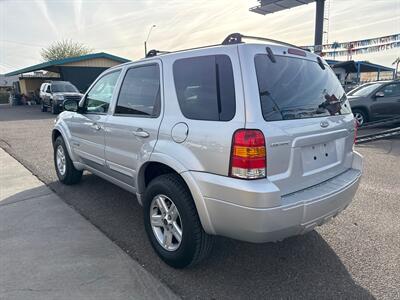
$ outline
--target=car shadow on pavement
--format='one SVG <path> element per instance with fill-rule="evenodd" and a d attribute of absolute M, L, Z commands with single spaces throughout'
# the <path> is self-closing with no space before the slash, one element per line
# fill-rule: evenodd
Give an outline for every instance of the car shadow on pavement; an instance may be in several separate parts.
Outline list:
<path fill-rule="evenodd" d="M 397 136 L 393 137 L 380 140 L 365 143 L 358 145 L 357 144 L 356 151 L 358 148 L 363 149 L 368 149 L 372 151 L 377 154 L 387 154 L 396 156 L 400 156 L 400 136 Z"/>
<path fill-rule="evenodd" d="M 215 299 L 257 299 L 261 298 L 330 299 L 342 298 L 355 299 L 375 299 L 368 291 L 356 283 L 335 252 L 319 233 L 314 231 L 302 236 L 293 237 L 277 243 L 251 244 L 220 237 L 216 238 L 216 245 L 210 257 L 200 265 L 190 269 L 175 270 L 164 264 L 151 248 L 144 230 L 142 208 L 137 202 L 135 196 L 96 176 L 89 174 L 85 174 L 80 184 L 73 186 L 66 186 L 54 181 L 48 185 L 65 201 L 72 206 L 145 268 L 166 284 L 176 293 L 184 298 Z"/>

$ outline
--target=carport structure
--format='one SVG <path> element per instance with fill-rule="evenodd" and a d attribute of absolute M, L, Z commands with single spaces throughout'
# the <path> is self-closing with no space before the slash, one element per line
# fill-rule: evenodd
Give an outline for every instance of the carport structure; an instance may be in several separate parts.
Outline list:
<path fill-rule="evenodd" d="M 357 82 L 361 81 L 360 80 L 360 74 L 363 73 L 367 73 L 376 72 L 377 76 L 376 80 L 380 80 L 380 73 L 383 72 L 392 72 L 394 78 L 395 69 L 376 64 L 366 61 L 358 61 L 350 60 L 352 61 L 339 62 L 333 65 L 333 67 L 338 68 L 342 68 L 346 71 L 347 75 L 349 73 L 356 73 Z"/>
<path fill-rule="evenodd" d="M 356 74 L 356 83 L 360 83 L 361 73 L 377 73 L 376 80 L 379 81 L 380 79 L 381 72 L 391 72 L 394 80 L 395 69 L 384 66 L 366 61 L 356 61 L 352 60 L 348 61 L 343 61 L 327 60 L 328 64 L 335 70 L 335 74 L 337 70 L 343 70 L 347 78 L 348 74 Z"/>
<path fill-rule="evenodd" d="M 22 74 L 35 72 L 41 70 L 47 71 L 51 80 L 60 80 L 69 81 L 77 87 L 80 91 L 85 91 L 101 72 L 109 68 L 122 63 L 128 62 L 130 60 L 103 52 L 50 61 L 38 64 L 5 74 L 7 76 L 20 75 L 19 80 L 20 81 L 21 93 L 28 94 L 33 92 L 39 89 L 41 83 L 45 81 L 44 76 L 27 76 Z"/>

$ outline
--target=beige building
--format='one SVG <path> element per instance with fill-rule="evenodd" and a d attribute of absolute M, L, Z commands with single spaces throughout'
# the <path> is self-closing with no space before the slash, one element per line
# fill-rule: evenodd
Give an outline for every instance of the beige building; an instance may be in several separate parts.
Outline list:
<path fill-rule="evenodd" d="M 51 61 L 39 64 L 11 72 L 4 76 L 12 76 L 19 75 L 19 93 L 29 96 L 37 93 L 42 83 L 51 80 L 61 80 L 68 81 L 75 85 L 80 91 L 84 92 L 97 77 L 105 70 L 113 66 L 130 61 L 124 58 L 101 52 L 102 53 L 97 53 Z"/>

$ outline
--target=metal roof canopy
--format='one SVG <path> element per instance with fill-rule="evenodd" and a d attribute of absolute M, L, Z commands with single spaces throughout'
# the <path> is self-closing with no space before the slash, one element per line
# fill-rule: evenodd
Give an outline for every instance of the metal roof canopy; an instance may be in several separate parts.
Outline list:
<path fill-rule="evenodd" d="M 348 73 L 356 73 L 358 70 L 360 73 L 369 72 L 394 72 L 394 69 L 389 67 L 384 66 L 368 62 L 369 61 L 356 61 L 350 60 L 352 61 L 348 61 L 338 62 L 333 64 L 332 67 L 339 68 L 343 68 Z"/>
<path fill-rule="evenodd" d="M 122 63 L 129 62 L 127 59 L 109 54 L 108 53 L 100 52 L 101 53 L 96 53 L 75 57 L 71 57 L 63 59 L 49 61 L 28 67 L 18 70 L 5 74 L 5 76 L 10 76 L 22 74 L 40 70 L 45 70 L 58 73 L 58 67 L 64 64 L 75 62 L 98 58 L 106 58 Z"/>
<path fill-rule="evenodd" d="M 315 50 L 316 53 L 320 53 L 322 50 L 323 28 L 324 16 L 324 8 L 325 0 L 258 0 L 260 5 L 248 9 L 252 12 L 258 13 L 264 15 L 273 13 L 292 8 L 313 2 L 316 2 L 316 8 L 315 31 L 315 36 L 314 40 Z"/>
<path fill-rule="evenodd" d="M 260 5 L 250 8 L 250 11 L 264 15 L 274 13 L 283 10 L 288 9 L 306 4 L 308 4 L 315 1 L 316 0 L 258 0 L 260 3 Z"/>
<path fill-rule="evenodd" d="M 376 72 L 377 74 L 377 80 L 380 80 L 380 73 L 383 72 L 392 72 L 393 76 L 393 80 L 395 77 L 395 69 L 366 61 L 353 61 L 355 60 L 347 61 L 326 60 L 329 65 L 333 68 L 343 68 L 347 74 L 352 73 L 358 74 L 357 75 L 357 82 L 359 82 L 361 77 L 360 75 L 361 73 Z"/>

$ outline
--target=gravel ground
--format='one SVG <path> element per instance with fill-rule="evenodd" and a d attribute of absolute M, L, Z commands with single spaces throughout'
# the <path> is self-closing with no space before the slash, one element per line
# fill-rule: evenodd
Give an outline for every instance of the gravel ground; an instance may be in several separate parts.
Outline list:
<path fill-rule="evenodd" d="M 142 212 L 133 195 L 89 173 L 84 176 L 81 183 L 72 187 L 63 186 L 57 182 L 52 160 L 52 152 L 50 136 L 54 115 L 39 112 L 39 107 L 21 107 L 9 108 L 0 106 L 0 146 L 16 158 L 48 185 L 67 203 L 73 207 L 131 256 L 183 298 L 214 299 L 249 299 L 258 298 L 335 299 L 339 298 L 354 299 L 400 299 L 400 137 L 365 144 L 356 148 L 364 157 L 364 176 L 352 205 L 331 222 L 303 236 L 295 237 L 277 243 L 255 244 L 245 243 L 218 237 L 216 246 L 210 258 L 201 265 L 192 269 L 175 270 L 162 263 L 154 253 L 146 237 L 142 223 Z"/>

